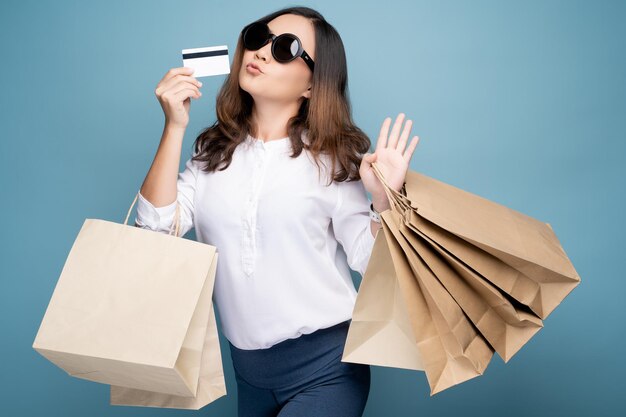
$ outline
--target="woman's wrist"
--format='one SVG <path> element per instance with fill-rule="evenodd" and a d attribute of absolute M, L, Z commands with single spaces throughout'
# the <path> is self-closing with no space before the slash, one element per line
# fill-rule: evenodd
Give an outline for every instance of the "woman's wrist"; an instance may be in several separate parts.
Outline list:
<path fill-rule="evenodd" d="M 378 213 L 380 213 L 390 208 L 390 205 L 387 197 L 385 195 L 384 199 L 382 198 L 373 197 L 371 201 L 372 206 L 374 210 Z"/>
<path fill-rule="evenodd" d="M 386 194 L 380 196 L 376 195 L 372 195 L 371 202 L 374 210 L 379 213 L 391 208 L 388 198 Z M 399 192 L 402 195 L 406 196 L 406 182 L 404 182 Z"/>

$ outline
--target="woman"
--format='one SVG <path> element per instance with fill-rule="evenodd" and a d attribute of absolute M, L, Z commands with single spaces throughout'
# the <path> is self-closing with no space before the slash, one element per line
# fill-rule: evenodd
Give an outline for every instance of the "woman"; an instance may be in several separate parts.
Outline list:
<path fill-rule="evenodd" d="M 318 12 L 301 6 L 280 10 L 245 26 L 239 38 L 231 70 L 217 98 L 217 121 L 196 138 L 193 154 L 182 173 L 178 171 L 184 132 L 187 126 L 191 98 L 200 98 L 200 84 L 185 67 L 170 69 L 155 90 L 167 119 L 159 148 L 139 193 L 136 226 L 169 233 L 177 203 L 180 208 L 180 236 L 194 227 L 198 241 L 217 246 L 219 257 L 213 296 L 224 334 L 229 342 L 237 382 L 239 416 L 362 416 L 370 389 L 370 365 L 340 362 L 356 295 L 349 268 L 364 273 L 380 223 L 375 214 L 389 208 L 387 197 L 370 164 L 375 161 L 392 188 L 401 189 L 418 137 L 414 137 L 405 150 L 412 121 L 407 121 L 400 136 L 404 114 L 399 115 L 388 137 L 391 118 L 383 122 L 375 153 L 369 155 L 370 140 L 350 119 L 350 107 L 346 97 L 347 73 L 343 43 L 335 30 Z M 365 191 L 372 194 L 371 207 Z"/>

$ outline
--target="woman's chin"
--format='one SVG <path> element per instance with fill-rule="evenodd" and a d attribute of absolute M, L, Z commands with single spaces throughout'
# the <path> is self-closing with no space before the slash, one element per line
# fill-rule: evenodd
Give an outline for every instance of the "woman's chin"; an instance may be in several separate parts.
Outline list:
<path fill-rule="evenodd" d="M 253 96 L 259 94 L 260 92 L 259 86 L 254 84 L 257 84 L 253 81 L 255 80 L 249 78 L 249 77 L 245 75 L 242 77 L 240 77 L 239 84 L 240 88 L 248 93 Z"/>
<path fill-rule="evenodd" d="M 241 89 L 245 91 L 256 101 L 269 101 L 274 100 L 277 98 L 273 96 L 268 96 L 265 92 L 258 88 L 254 88 L 254 86 L 247 86 L 240 85 Z"/>

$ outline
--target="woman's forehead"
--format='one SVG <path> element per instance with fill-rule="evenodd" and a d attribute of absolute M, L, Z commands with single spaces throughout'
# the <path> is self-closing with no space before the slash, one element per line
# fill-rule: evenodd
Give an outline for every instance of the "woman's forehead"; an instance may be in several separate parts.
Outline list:
<path fill-rule="evenodd" d="M 277 36 L 283 33 L 291 33 L 296 35 L 301 40 L 303 47 L 314 60 L 315 46 L 315 33 L 313 25 L 309 19 L 302 16 L 290 14 L 284 14 L 286 15 L 281 15 L 268 22 L 269 27 L 271 32 Z"/>

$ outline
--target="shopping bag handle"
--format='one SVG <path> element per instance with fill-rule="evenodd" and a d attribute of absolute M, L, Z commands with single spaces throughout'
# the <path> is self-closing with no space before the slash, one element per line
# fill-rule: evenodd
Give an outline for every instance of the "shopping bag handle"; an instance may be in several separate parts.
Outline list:
<path fill-rule="evenodd" d="M 179 204 L 177 200 L 175 216 L 173 224 L 168 233 L 170 236 L 174 231 L 174 237 L 178 237 L 179 230 L 180 226 L 180 215 Z M 127 225 L 130 215 L 135 204 L 139 196 L 140 190 L 139 190 L 136 195 L 129 209 L 123 224 Z"/>
<path fill-rule="evenodd" d="M 380 171 L 375 161 L 371 165 L 375 174 L 381 182 L 384 190 L 387 195 L 389 201 L 392 209 L 394 209 L 396 205 L 400 206 L 404 210 L 415 210 L 417 209 L 411 206 L 409 198 L 400 192 L 394 189 L 389 185 Z"/>

